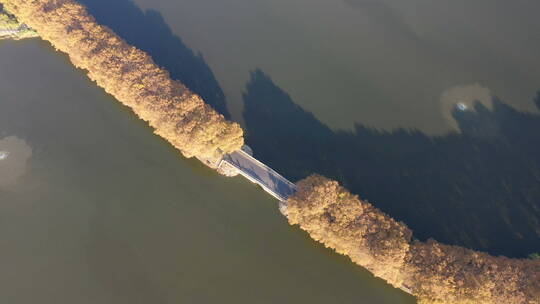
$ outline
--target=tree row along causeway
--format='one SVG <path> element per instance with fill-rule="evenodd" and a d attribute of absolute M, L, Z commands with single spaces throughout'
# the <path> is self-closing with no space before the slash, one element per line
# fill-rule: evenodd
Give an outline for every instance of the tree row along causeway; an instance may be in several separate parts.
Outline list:
<path fill-rule="evenodd" d="M 495 257 L 488 254 L 459 247 L 441 244 L 433 240 L 422 242 L 412 239 L 412 232 L 404 223 L 398 222 L 367 202 L 350 193 L 336 182 L 318 175 L 313 175 L 297 183 L 298 191 L 288 199 L 286 213 L 290 223 L 298 225 L 309 233 L 312 238 L 342 254 L 349 256 L 351 260 L 396 287 L 405 289 L 418 298 L 420 304 L 540 304 L 540 259 L 512 259 L 504 257 Z"/>
<path fill-rule="evenodd" d="M 74 65 L 87 71 L 89 77 L 119 101 L 132 109 L 142 119 L 155 129 L 155 133 L 163 137 L 187 157 L 195 156 L 204 159 L 216 159 L 227 153 L 240 149 L 243 144 L 243 131 L 238 124 L 228 121 L 182 84 L 172 79 L 167 71 L 157 66 L 148 54 L 130 45 L 105 26 L 99 25 L 83 6 L 75 1 L 40 1 L 24 0 L 10 1 L 3 1 L 7 10 L 16 15 L 18 19 L 37 31 L 42 38 L 50 42 L 56 49 L 68 54 L 70 59 Z"/>
<path fill-rule="evenodd" d="M 540 304 L 540 260 L 511 259 L 504 257 L 494 257 L 487 254 L 453 246 L 444 245 L 432 240 L 425 243 L 413 240 L 411 230 L 404 224 L 396 221 L 371 205 L 348 192 L 336 182 L 317 175 L 313 175 L 299 182 L 297 192 L 288 199 L 286 211 L 290 223 L 298 225 L 309 233 L 311 237 L 342 254 L 349 256 L 353 261 L 394 286 L 407 290 L 417 297 L 420 303 L 447 304 Z M 187 157 L 197 157 L 204 161 L 214 162 L 220 159 L 223 155 L 240 149 L 244 143 L 242 130 L 238 124 L 228 121 L 182 84 L 172 79 L 167 71 L 157 66 L 148 54 L 128 44 L 109 29 L 98 24 L 82 5 L 72 0 L 1 0 L 7 9 L 59 50 L 67 54 L 74 65 L 87 71 L 89 77 L 154 128 L 155 133 L 163 137 Z"/>

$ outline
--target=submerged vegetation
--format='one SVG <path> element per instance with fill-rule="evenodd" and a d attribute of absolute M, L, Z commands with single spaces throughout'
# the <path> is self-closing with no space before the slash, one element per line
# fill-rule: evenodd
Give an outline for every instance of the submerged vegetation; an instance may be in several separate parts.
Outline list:
<path fill-rule="evenodd" d="M 167 71 L 157 65 L 148 54 L 128 44 L 108 28 L 98 24 L 82 5 L 72 0 L 3 0 L 4 4 L 9 11 L 14 13 L 19 19 L 38 31 L 41 37 L 49 42 L 57 49 L 68 54 L 74 65 L 88 71 L 88 76 L 123 104 L 130 107 L 142 119 L 148 122 L 154 128 L 155 133 L 163 137 L 187 157 L 197 157 L 204 160 L 217 160 L 224 154 L 240 149 L 243 144 L 243 132 L 239 125 L 227 120 L 181 83 L 172 79 Z"/>
<path fill-rule="evenodd" d="M 394 286 L 405 290 L 416 296 L 420 303 L 443 304 L 536 304 L 540 303 L 540 260 L 522 259 L 511 259 L 504 257 L 497 257 L 456 246 L 443 245 L 433 240 L 423 242 L 412 240 L 412 232 L 405 224 L 396 221 L 369 203 L 350 193 L 336 182 L 318 175 L 312 175 L 298 183 L 298 192 L 289 198 L 287 210 L 289 222 L 298 225 L 309 233 L 313 238 L 340 253 L 348 256 L 356 263 L 370 270 L 374 275 L 383 279 Z"/>
<path fill-rule="evenodd" d="M 9 13 L 4 10 L 2 4 L 0 4 L 0 39 L 8 38 L 15 39 L 33 38 L 38 36 L 37 32 L 23 24 L 18 21 L 16 17 Z"/>

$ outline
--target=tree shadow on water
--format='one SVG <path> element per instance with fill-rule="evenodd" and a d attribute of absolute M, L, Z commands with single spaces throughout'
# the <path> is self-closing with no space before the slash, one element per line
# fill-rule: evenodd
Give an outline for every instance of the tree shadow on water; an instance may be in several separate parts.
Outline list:
<path fill-rule="evenodd" d="M 247 141 L 255 152 L 255 156 L 267 163 L 285 176 L 295 181 L 313 173 L 319 173 L 338 180 L 346 187 L 397 219 L 405 222 L 414 232 L 416 238 L 423 240 L 432 237 L 442 242 L 513 257 L 523 257 L 532 252 L 540 252 L 540 132 L 540 115 L 519 112 L 496 98 L 490 110 L 477 102 L 473 110 L 452 112 L 462 132 L 433 137 L 416 130 L 379 131 L 356 123 L 354 131 L 333 131 L 295 103 L 288 94 L 275 85 L 270 78 L 258 69 L 252 73 L 244 94 Z M 540 93 L 535 103 L 540 106 Z"/>
<path fill-rule="evenodd" d="M 215 109 L 230 120 L 230 115 L 227 108 L 225 96 L 213 73 L 200 53 L 196 54 L 184 44 L 182 40 L 172 32 L 171 28 L 166 24 L 161 13 L 154 10 L 143 11 L 134 3 L 130 0 L 79 0 L 97 20 L 101 24 L 106 25 L 130 44 L 150 54 L 156 63 L 168 70 L 173 79 L 177 79 L 194 92 L 198 94 Z"/>

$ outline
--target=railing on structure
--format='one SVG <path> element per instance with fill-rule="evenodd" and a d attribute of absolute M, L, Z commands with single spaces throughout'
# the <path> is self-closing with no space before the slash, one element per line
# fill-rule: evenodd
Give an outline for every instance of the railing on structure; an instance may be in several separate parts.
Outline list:
<path fill-rule="evenodd" d="M 249 154 L 242 150 L 240 150 L 229 154 L 225 155 L 222 161 L 237 169 L 241 175 L 245 177 L 252 182 L 258 184 L 267 192 L 276 198 L 281 201 L 286 201 L 288 197 L 296 191 L 296 185 L 288 180 L 266 165 Z"/>
<path fill-rule="evenodd" d="M 0 30 L 0 36 L 13 36 L 28 30 L 31 29 L 25 24 L 21 24 L 18 28 L 14 29 L 4 29 Z"/>

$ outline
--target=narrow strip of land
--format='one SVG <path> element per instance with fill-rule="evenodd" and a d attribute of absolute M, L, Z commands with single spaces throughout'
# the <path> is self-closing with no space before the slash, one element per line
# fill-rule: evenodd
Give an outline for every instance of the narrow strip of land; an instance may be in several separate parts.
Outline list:
<path fill-rule="evenodd" d="M 197 157 L 206 164 L 227 175 L 241 174 L 281 201 L 290 223 L 297 224 L 314 238 L 340 253 L 348 255 L 355 262 L 396 287 L 404 289 L 419 298 L 420 303 L 446 304 L 455 303 L 495 304 L 540 304 L 540 261 L 509 259 L 430 241 L 425 243 L 414 240 L 410 229 L 404 224 L 393 219 L 366 201 L 361 200 L 334 181 L 315 175 L 293 184 L 276 172 L 241 149 L 244 144 L 243 131 L 238 124 L 227 120 L 181 83 L 171 78 L 167 71 L 158 66 L 148 54 L 131 46 L 109 29 L 98 24 L 85 8 L 74 0 L 0 0 L 21 22 L 38 31 L 41 37 L 51 43 L 55 48 L 68 54 L 74 65 L 87 71 L 90 78 L 148 123 L 156 133 L 166 139 L 186 157 Z"/>
<path fill-rule="evenodd" d="M 286 201 L 296 190 L 296 185 L 289 181 L 278 173 L 263 163 L 247 153 L 243 150 L 239 150 L 224 156 L 219 167 L 230 166 L 237 170 L 237 172 L 252 182 L 258 184 L 267 192 L 276 198 L 281 201 Z"/>

